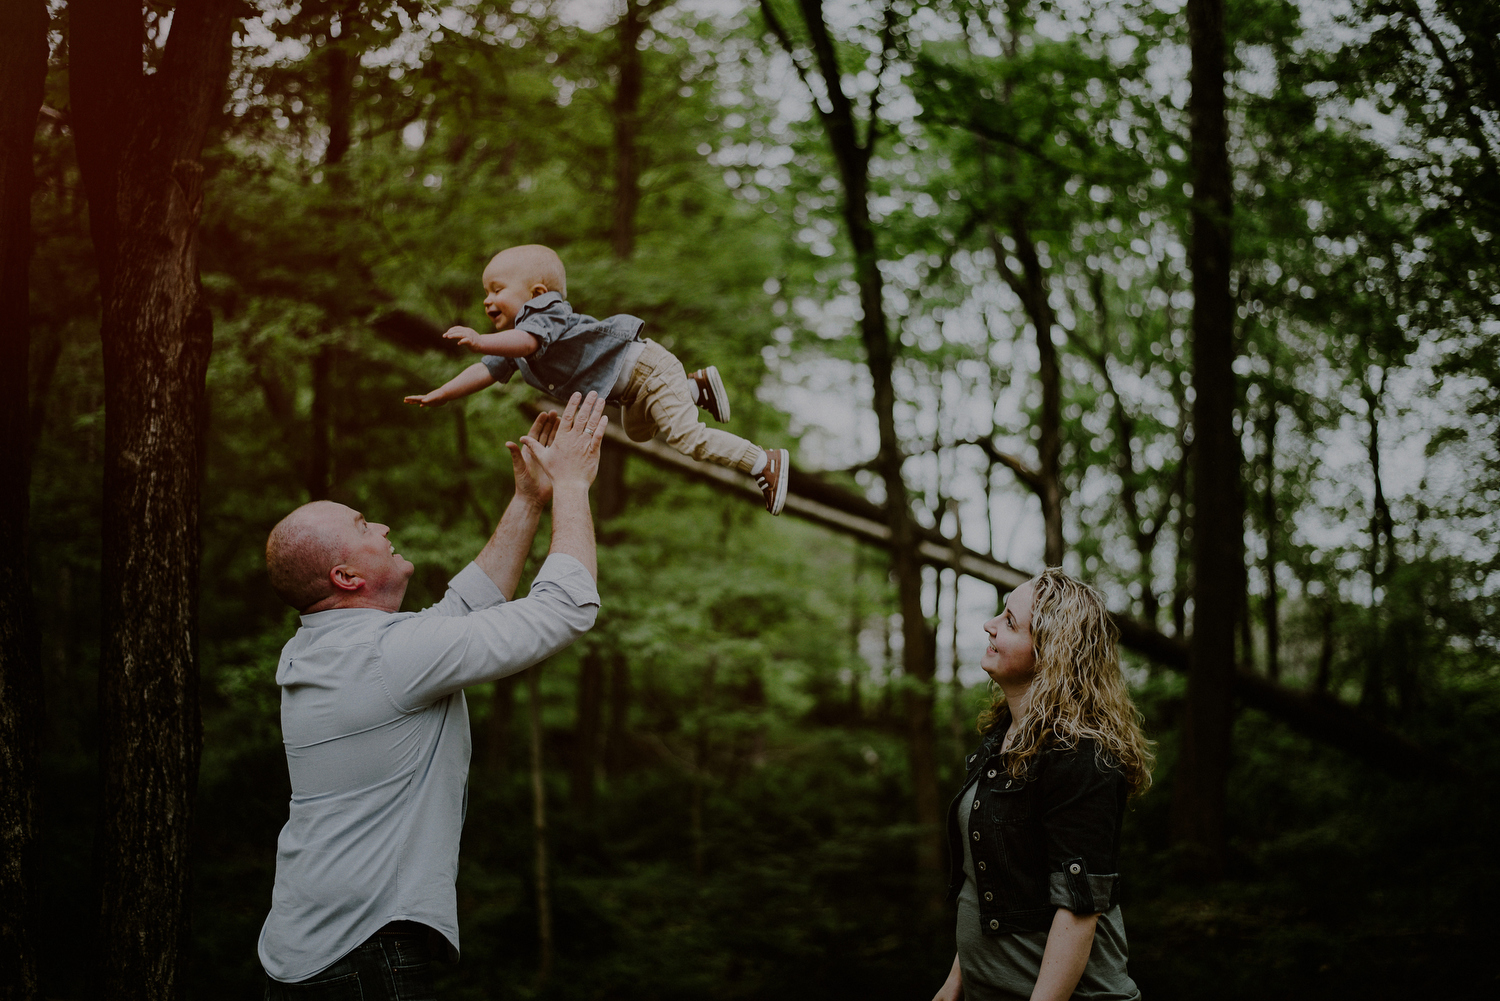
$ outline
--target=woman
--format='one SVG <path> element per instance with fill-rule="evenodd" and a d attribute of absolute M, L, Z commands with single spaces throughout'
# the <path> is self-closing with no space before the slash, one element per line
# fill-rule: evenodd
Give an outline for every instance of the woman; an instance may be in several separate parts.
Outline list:
<path fill-rule="evenodd" d="M 1010 594 L 1000 615 L 984 624 L 990 640 L 981 663 L 1001 692 L 980 719 L 982 746 L 969 759 L 966 781 L 949 809 L 948 826 L 952 863 L 950 897 L 958 900 L 957 953 L 949 977 L 933 1001 L 986 1001 L 1087 999 L 1123 1001 L 1140 997 L 1126 969 L 1126 941 L 1118 902 L 1117 858 L 1125 801 L 1149 787 L 1152 756 L 1119 666 L 1116 630 L 1098 592 L 1051 568 Z"/>

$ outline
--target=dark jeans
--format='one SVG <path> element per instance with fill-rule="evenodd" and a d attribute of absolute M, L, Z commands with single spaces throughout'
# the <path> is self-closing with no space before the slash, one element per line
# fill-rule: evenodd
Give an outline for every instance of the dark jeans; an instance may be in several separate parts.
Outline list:
<path fill-rule="evenodd" d="M 427 931 L 413 932 L 409 926 L 398 932 L 380 931 L 326 970 L 307 980 L 292 984 L 285 984 L 267 977 L 264 1001 L 435 1001 L 432 936 Z"/>

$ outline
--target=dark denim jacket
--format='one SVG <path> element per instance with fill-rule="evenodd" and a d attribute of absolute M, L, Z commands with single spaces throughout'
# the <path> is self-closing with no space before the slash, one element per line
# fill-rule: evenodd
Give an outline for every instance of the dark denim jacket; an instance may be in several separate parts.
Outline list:
<path fill-rule="evenodd" d="M 627 346 L 638 339 L 644 321 L 628 314 L 619 314 L 601 320 L 575 313 L 558 292 L 547 292 L 528 301 L 520 309 L 513 327 L 537 337 L 539 348 L 529 356 L 515 359 L 490 355 L 481 359 L 496 383 L 506 383 L 518 370 L 527 383 L 558 400 L 566 401 L 573 392 L 587 393 L 593 391 L 607 398 L 616 380 Z"/>
<path fill-rule="evenodd" d="M 1059 906 L 1083 915 L 1106 911 L 1117 903 L 1119 878 L 1116 865 L 1128 785 L 1122 771 L 1098 760 L 1095 743 L 1086 739 L 1073 748 L 1048 748 L 1036 758 L 1026 779 L 1014 780 L 1006 772 L 999 751 L 1010 719 L 1004 717 L 967 761 L 966 780 L 949 808 L 947 825 L 951 862 L 949 900 L 956 899 L 963 885 L 963 839 L 967 839 L 973 855 L 982 930 L 987 935 L 1048 930 Z M 974 807 L 966 818 L 956 816 L 964 788 L 978 781 Z"/>

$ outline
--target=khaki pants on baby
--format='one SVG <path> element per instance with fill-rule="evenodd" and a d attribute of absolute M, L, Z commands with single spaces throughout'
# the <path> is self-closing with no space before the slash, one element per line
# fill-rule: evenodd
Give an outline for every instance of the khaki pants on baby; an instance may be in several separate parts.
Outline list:
<path fill-rule="evenodd" d="M 700 422 L 694 387 L 680 360 L 648 337 L 620 399 L 624 428 L 631 441 L 646 441 L 665 431 L 667 444 L 684 455 L 750 473 L 761 452 L 759 447 L 729 432 L 707 427 Z"/>

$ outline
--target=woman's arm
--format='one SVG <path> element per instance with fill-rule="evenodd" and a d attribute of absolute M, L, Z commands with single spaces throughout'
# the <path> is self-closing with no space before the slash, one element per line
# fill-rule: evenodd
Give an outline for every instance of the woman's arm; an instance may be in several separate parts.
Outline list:
<path fill-rule="evenodd" d="M 1054 917 L 1047 939 L 1037 981 L 1032 994 L 1032 1001 L 1066 1001 L 1074 992 L 1089 959 L 1099 914 L 1078 915 L 1064 907 L 1059 907 Z"/>
<path fill-rule="evenodd" d="M 947 979 L 932 1001 L 960 1001 L 963 995 L 962 980 L 962 975 L 958 955 L 955 953 L 955 958 Z"/>

